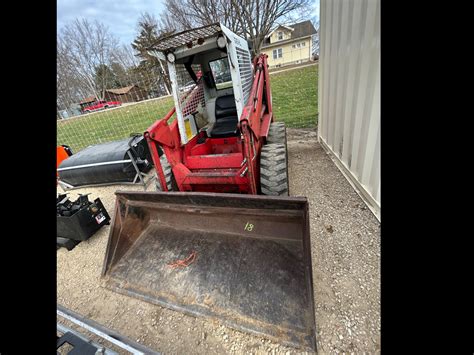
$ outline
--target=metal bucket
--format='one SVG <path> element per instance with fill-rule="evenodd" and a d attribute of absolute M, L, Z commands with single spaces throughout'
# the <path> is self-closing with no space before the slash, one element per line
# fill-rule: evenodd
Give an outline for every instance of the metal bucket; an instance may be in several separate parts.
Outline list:
<path fill-rule="evenodd" d="M 315 327 L 308 208 L 308 201 L 302 197 L 282 197 L 184 192 L 128 192 L 118 191 L 102 274 L 106 287 L 121 293 L 188 314 L 219 319 L 222 323 L 239 330 L 264 335 L 285 344 L 315 350 Z"/>

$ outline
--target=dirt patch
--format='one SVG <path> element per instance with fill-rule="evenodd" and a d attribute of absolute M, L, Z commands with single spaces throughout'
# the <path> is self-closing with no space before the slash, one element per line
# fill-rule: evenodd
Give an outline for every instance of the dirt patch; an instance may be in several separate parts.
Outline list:
<path fill-rule="evenodd" d="M 318 143 L 315 129 L 288 129 L 290 194 L 294 196 L 306 196 L 309 200 L 318 349 L 319 353 L 356 352 L 380 353 L 380 226 L 378 222 Z M 166 354 L 203 354 L 241 353 L 305 354 L 300 351 L 257 336 L 246 334 L 221 325 L 216 321 L 189 316 L 116 293 L 102 287 L 100 278 L 110 226 L 105 226 L 87 241 L 81 243 L 71 251 L 62 248 L 57 251 L 57 301 L 66 307 L 151 348 Z M 116 190 L 142 190 L 141 186 L 111 186 L 72 190 L 69 195 L 74 198 L 79 193 L 91 193 L 90 200 L 100 197 L 109 214 L 113 213 Z"/>

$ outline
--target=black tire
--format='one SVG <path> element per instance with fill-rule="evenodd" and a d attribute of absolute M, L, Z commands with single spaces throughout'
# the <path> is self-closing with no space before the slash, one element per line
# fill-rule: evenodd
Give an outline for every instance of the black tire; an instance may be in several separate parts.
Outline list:
<path fill-rule="evenodd" d="M 166 154 L 162 154 L 160 158 L 160 162 L 163 169 L 168 190 L 169 191 L 173 191 L 173 176 L 172 169 L 165 155 Z M 158 174 L 156 174 L 156 187 L 157 191 L 162 191 L 160 180 Z"/>
<path fill-rule="evenodd" d="M 287 148 L 285 144 L 280 143 L 266 144 L 262 148 L 260 160 L 260 179 L 261 191 L 263 195 L 284 196 L 289 196 L 288 164 L 287 155 Z"/>
<path fill-rule="evenodd" d="M 287 144 L 286 127 L 284 122 L 272 122 L 270 125 L 269 132 L 267 138 L 267 144 L 280 143 L 286 145 Z"/>

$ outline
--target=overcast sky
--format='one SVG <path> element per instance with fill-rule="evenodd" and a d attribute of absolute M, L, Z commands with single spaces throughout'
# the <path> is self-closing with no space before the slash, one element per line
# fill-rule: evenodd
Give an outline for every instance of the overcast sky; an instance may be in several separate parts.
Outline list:
<path fill-rule="evenodd" d="M 85 18 L 92 21 L 97 20 L 105 25 L 109 27 L 110 32 L 114 35 L 124 44 L 130 44 L 136 36 L 138 19 L 143 12 L 149 12 L 157 17 L 163 8 L 163 0 L 148 1 L 142 0 L 77 0 L 57 0 L 57 27 L 58 31 L 66 24 L 71 22 L 76 18 Z M 315 17 L 319 18 L 319 0 L 315 0 Z"/>

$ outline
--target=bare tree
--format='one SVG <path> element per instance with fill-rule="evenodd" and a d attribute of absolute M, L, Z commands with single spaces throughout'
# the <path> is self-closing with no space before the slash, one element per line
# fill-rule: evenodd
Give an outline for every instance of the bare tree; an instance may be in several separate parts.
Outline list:
<path fill-rule="evenodd" d="M 57 48 L 57 104 L 59 109 L 69 111 L 73 108 L 73 104 L 81 101 L 84 97 L 92 95 L 88 84 L 85 84 L 69 57 L 68 48 L 61 39 L 58 39 Z"/>
<path fill-rule="evenodd" d="M 184 30 L 207 25 L 221 21 L 226 27 L 237 33 L 242 33 L 241 23 L 236 19 L 231 0 L 166 0 L 166 9 L 164 15 L 165 19 L 174 19 L 174 23 L 170 24 L 170 28 L 177 30 Z"/>
<path fill-rule="evenodd" d="M 207 25 L 220 21 L 234 32 L 245 37 L 251 41 L 254 54 L 259 53 L 265 38 L 270 32 L 273 26 L 278 22 L 286 22 L 291 21 L 296 22 L 301 19 L 307 17 L 311 11 L 312 0 L 166 0 L 166 4 L 165 17 L 175 19 L 176 23 L 175 29 L 180 30 Z"/>
<path fill-rule="evenodd" d="M 259 53 L 266 37 L 270 32 L 272 28 L 277 22 L 297 21 L 304 15 L 305 11 L 309 11 L 312 2 L 308 0 L 242 0 L 244 1 L 231 0 L 237 18 L 245 32 L 246 37 L 251 40 L 254 54 Z"/>
<path fill-rule="evenodd" d="M 122 45 L 116 48 L 112 53 L 111 58 L 112 61 L 118 63 L 126 69 L 138 66 L 141 61 L 137 58 L 131 45 Z"/>
<path fill-rule="evenodd" d="M 312 37 L 312 54 L 313 58 L 319 58 L 320 41 L 319 40 L 319 21 L 312 21 L 315 28 L 317 32 Z"/>
<path fill-rule="evenodd" d="M 98 100 L 103 99 L 105 92 L 109 83 L 106 75 L 101 76 L 101 80 L 96 80 L 96 68 L 110 64 L 112 55 L 118 45 L 117 39 L 111 35 L 106 27 L 97 21 L 91 23 L 85 19 L 77 19 L 63 28 L 58 37 L 58 61 L 70 72 L 74 72 L 75 79 L 80 82 L 82 89 L 87 89 L 90 95 L 94 95 Z"/>
<path fill-rule="evenodd" d="M 78 97 L 78 89 L 80 84 L 76 77 L 74 73 L 69 70 L 68 66 L 63 63 L 64 57 L 58 54 L 57 67 L 57 104 L 59 109 L 64 110 L 69 109 L 70 104 L 74 102 Z"/>
<path fill-rule="evenodd" d="M 141 16 L 138 22 L 138 34 L 131 46 L 136 52 L 136 56 L 142 59 L 136 70 L 141 73 L 144 79 L 144 82 L 148 89 L 164 87 L 167 94 L 170 94 L 171 84 L 166 64 L 154 56 L 151 56 L 148 52 L 148 48 L 161 38 L 166 37 L 175 31 L 166 29 L 160 27 L 160 24 L 154 16 L 146 12 L 141 15 Z"/>

